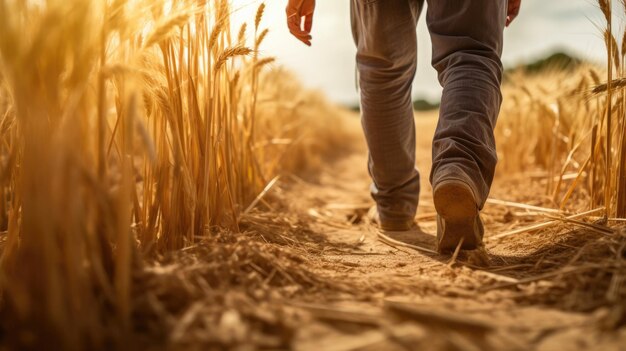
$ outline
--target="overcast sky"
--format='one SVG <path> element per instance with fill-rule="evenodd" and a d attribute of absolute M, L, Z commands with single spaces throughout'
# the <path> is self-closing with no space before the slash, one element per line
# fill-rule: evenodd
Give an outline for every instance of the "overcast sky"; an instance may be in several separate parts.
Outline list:
<path fill-rule="evenodd" d="M 358 100 L 354 82 L 354 66 L 355 48 L 351 37 L 349 13 L 349 0 L 318 0 L 313 27 L 313 46 L 308 47 L 291 37 L 286 27 L 284 10 L 287 0 L 266 0 L 266 10 L 262 25 L 270 28 L 270 33 L 262 47 L 262 54 L 275 56 L 279 64 L 295 72 L 305 86 L 324 91 L 331 100 L 341 103 L 352 104 Z M 506 67 L 540 58 L 556 50 L 563 50 L 587 59 L 601 61 L 605 54 L 600 32 L 594 23 L 602 23 L 601 14 L 594 0 L 522 0 L 522 9 L 519 17 L 505 32 L 505 47 L 502 59 Z M 430 66 L 431 53 L 430 40 L 422 12 L 418 27 L 418 70 L 413 89 L 413 95 L 438 100 L 441 92 L 434 70 Z M 258 0 L 233 0 L 233 6 L 235 10 L 234 23 L 254 18 Z M 616 14 L 625 13 L 619 6 L 619 1 L 613 0 Z M 623 23 L 621 15 L 617 23 Z"/>

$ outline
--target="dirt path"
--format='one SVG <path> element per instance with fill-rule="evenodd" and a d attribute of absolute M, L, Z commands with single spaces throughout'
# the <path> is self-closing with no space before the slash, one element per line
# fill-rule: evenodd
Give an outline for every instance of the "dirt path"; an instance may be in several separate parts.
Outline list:
<path fill-rule="evenodd" d="M 367 222 L 366 212 L 373 204 L 368 192 L 370 182 L 366 169 L 366 154 L 356 117 L 348 119 L 360 142 L 348 155 L 337 155 L 313 181 L 285 175 L 270 188 L 251 214 L 242 217 L 239 233 L 210 231 L 206 242 L 168 255 L 145 269 L 137 278 L 134 323 L 148 348 L 181 350 L 234 349 L 238 350 L 279 349 L 341 351 L 358 350 L 626 350 L 626 229 L 617 227 L 606 233 L 602 227 L 573 225 L 547 217 L 543 209 L 501 202 L 505 200 L 536 206 L 552 207 L 544 193 L 546 174 L 498 174 L 490 198 L 482 214 L 486 227 L 486 252 L 462 252 L 455 260 L 433 253 L 436 227 L 428 175 L 430 164 L 430 143 L 436 122 L 436 114 L 417 116 L 418 144 L 418 164 L 423 176 L 418 220 L 421 232 L 395 239 L 392 245 L 379 241 L 376 230 Z M 545 224 L 541 230 L 523 230 L 538 224 Z M 417 251 L 397 242 L 426 248 Z"/>
<path fill-rule="evenodd" d="M 368 193 L 369 179 L 365 167 L 366 149 L 362 146 L 324 171 L 317 182 L 295 182 L 286 188 L 287 198 L 293 198 L 289 210 L 307 218 L 314 233 L 323 234 L 322 249 L 308 255 L 307 265 L 330 281 L 342 284 L 350 293 L 329 289 L 302 295 L 288 303 L 311 313 L 297 330 L 294 347 L 301 350 L 371 350 L 404 349 L 465 350 L 528 350 L 626 350 L 626 328 L 615 330 L 609 326 L 619 306 L 601 307 L 610 293 L 611 276 L 602 277 L 598 269 L 589 277 L 583 273 L 599 258 L 580 251 L 584 247 L 591 247 L 600 234 L 573 231 L 559 226 L 536 232 L 512 235 L 497 241 L 487 239 L 487 254 L 462 254 L 453 265 L 449 257 L 384 243 L 377 239 L 376 231 L 368 224 L 365 213 L 372 204 Z M 418 166 L 422 174 L 422 190 L 418 215 L 421 235 L 394 239 L 433 250 L 436 227 L 428 177 L 430 166 L 430 142 L 437 118 L 431 114 L 417 117 L 418 143 Z M 526 209 L 489 203 L 483 212 L 489 236 L 546 220 Z M 505 178 L 500 174 L 492 192 L 492 198 L 542 205 L 541 183 L 526 176 Z M 534 198 L 518 194 L 535 194 Z"/>

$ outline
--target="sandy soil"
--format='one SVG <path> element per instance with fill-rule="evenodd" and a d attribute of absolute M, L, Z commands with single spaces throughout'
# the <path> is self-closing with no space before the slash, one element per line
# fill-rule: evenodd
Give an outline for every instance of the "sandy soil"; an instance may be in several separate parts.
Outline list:
<path fill-rule="evenodd" d="M 561 223 L 539 230 L 512 234 L 496 240 L 493 236 L 551 220 L 538 211 L 493 201 L 485 207 L 483 215 L 487 227 L 486 252 L 463 252 L 454 259 L 433 253 L 436 227 L 428 177 L 430 166 L 430 143 L 436 122 L 434 113 L 416 116 L 418 135 L 418 166 L 422 174 L 422 191 L 417 219 L 421 232 L 392 239 L 424 248 L 420 251 L 405 245 L 391 244 L 379 240 L 376 229 L 368 223 L 366 212 L 373 204 L 368 192 L 369 180 L 366 168 L 366 151 L 362 141 L 350 152 L 329 165 L 314 179 L 305 180 L 286 175 L 267 193 L 267 206 L 273 206 L 272 211 L 249 220 L 250 235 L 260 241 L 259 257 L 268 257 L 251 270 L 242 265 L 237 268 L 260 276 L 257 283 L 238 278 L 219 299 L 207 301 L 200 293 L 177 312 L 174 322 L 178 329 L 173 347 L 202 348 L 208 346 L 234 349 L 285 348 L 307 350 L 626 350 L 626 268 L 623 245 L 616 250 L 616 243 L 624 243 L 624 232 L 619 228 L 612 235 Z M 541 176 L 499 174 L 491 198 L 541 206 L 551 206 L 544 197 Z M 198 253 L 192 264 L 186 263 L 173 270 L 185 271 L 189 281 L 206 274 L 183 267 L 201 264 L 214 254 Z M 201 308 L 213 312 L 214 319 L 198 324 Z M 213 330 L 213 339 L 199 337 L 203 328 Z M 272 196 L 282 199 L 283 207 L 272 205 Z M 249 298 L 232 298 L 233 293 Z M 358 123 L 355 119 L 353 128 L 358 132 Z"/>

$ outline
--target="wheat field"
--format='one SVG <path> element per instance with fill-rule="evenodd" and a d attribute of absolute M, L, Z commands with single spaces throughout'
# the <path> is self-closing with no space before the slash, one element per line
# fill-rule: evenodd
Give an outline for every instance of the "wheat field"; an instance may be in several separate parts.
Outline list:
<path fill-rule="evenodd" d="M 229 22 L 230 8 L 226 1 L 54 1 L 39 2 L 0 2 L 1 108 L 1 135 L 0 228 L 6 237 L 3 251 L 1 284 L 3 307 L 14 318 L 9 329 L 45 331 L 40 340 L 53 339 L 65 347 L 103 345 L 102 326 L 113 326 L 116 333 L 128 332 L 132 272 L 140 267 L 142 255 L 180 249 L 198 242 L 217 226 L 238 231 L 239 216 L 278 170 L 270 163 L 284 147 L 257 146 L 280 131 L 281 120 L 268 115 L 277 104 L 260 102 L 259 87 L 273 83 L 259 80 L 273 58 L 259 56 L 259 48 L 268 32 L 262 25 L 263 3 L 250 23 L 232 34 Z M 308 127 L 303 117 L 297 130 Z M 299 106 L 278 107 L 294 112 Z M 298 94 L 297 84 L 290 94 Z M 295 104 L 302 97 L 292 96 Z M 265 129 L 258 133 L 258 123 Z"/>
<path fill-rule="evenodd" d="M 3 348 L 83 350 L 132 348 L 128 341 L 150 328 L 138 324 L 138 298 L 141 273 L 170 255 L 185 255 L 185 250 L 226 243 L 245 251 L 212 252 L 209 259 L 221 263 L 254 255 L 269 266 L 250 262 L 251 270 L 231 272 L 234 285 L 243 285 L 251 271 L 261 272 L 263 285 L 271 285 L 274 274 L 282 274 L 292 285 L 313 286 L 350 293 L 351 288 L 318 277 L 298 255 L 320 254 L 325 250 L 298 248 L 299 235 L 313 235 L 314 229 L 291 217 L 290 199 L 271 199 L 270 190 L 289 192 L 274 185 L 282 176 L 302 185 L 334 157 L 359 141 L 351 114 L 327 102 L 321 94 L 303 89 L 293 75 L 275 66 L 274 58 L 260 54 L 264 39 L 270 34 L 263 20 L 265 5 L 260 2 L 255 17 L 238 29 L 230 25 L 232 9 L 227 0 L 58 0 L 30 1 L 0 0 L 0 337 Z M 540 174 L 542 206 L 558 213 L 557 223 L 615 235 L 608 247 L 617 257 L 610 268 L 620 280 L 613 287 L 615 296 L 624 298 L 624 238 L 614 230 L 626 217 L 626 33 L 618 33 L 610 0 L 598 0 L 606 21 L 603 25 L 608 59 L 605 68 L 587 64 L 571 72 L 555 71 L 539 76 L 512 72 L 504 86 L 504 104 L 496 132 L 500 159 L 499 174 Z M 260 237 L 268 246 L 285 241 L 284 248 L 269 247 L 268 252 L 290 256 L 293 272 L 281 265 L 254 243 Z M 208 349 L 225 349 L 238 343 L 211 336 L 206 339 Z M 307 210 L 312 222 L 325 216 L 323 212 Z M 357 223 L 361 215 L 353 216 L 335 227 Z M 185 324 L 183 311 L 173 325 Z M 345 245 L 338 248 L 341 252 L 354 249 Z"/>

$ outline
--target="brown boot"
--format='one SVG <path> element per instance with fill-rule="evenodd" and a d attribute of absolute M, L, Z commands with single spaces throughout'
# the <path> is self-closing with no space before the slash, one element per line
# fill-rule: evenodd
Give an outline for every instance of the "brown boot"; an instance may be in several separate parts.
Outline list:
<path fill-rule="evenodd" d="M 437 219 L 438 224 L 437 233 L 437 251 L 441 253 L 448 253 L 454 251 L 463 238 L 462 249 L 469 250 L 473 250 L 482 246 L 482 241 L 484 233 L 484 228 L 479 215 L 479 210 L 476 199 L 469 185 L 462 181 L 458 180 L 444 180 L 436 185 L 433 192 L 434 204 L 438 214 Z"/>
<path fill-rule="evenodd" d="M 371 222 L 379 227 L 382 231 L 400 232 L 412 230 L 415 226 L 415 222 L 412 220 L 386 221 L 381 221 L 379 213 L 376 206 L 372 206 L 368 212 L 368 216 Z"/>

